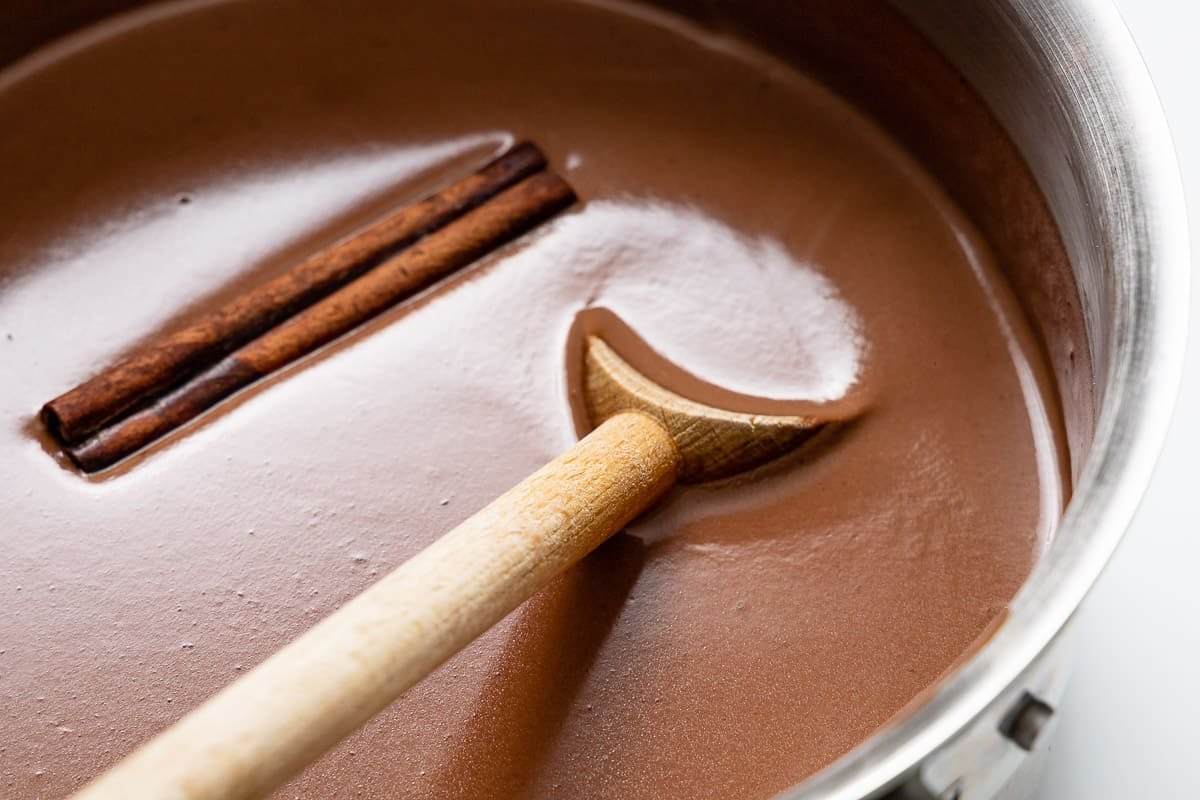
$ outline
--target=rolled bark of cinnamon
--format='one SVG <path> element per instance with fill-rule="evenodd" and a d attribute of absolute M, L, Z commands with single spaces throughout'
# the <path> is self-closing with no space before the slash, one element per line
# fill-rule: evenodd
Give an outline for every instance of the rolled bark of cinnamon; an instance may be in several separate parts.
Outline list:
<path fill-rule="evenodd" d="M 68 455 L 85 473 L 104 469 L 199 415 L 226 397 L 328 343 L 395 304 L 428 287 L 445 276 L 518 237 L 575 201 L 573 189 L 554 173 L 542 172 L 526 179 L 392 257 L 360 277 L 228 355 L 214 365 L 146 407 L 113 424 L 77 446 L 65 448 Z"/>
<path fill-rule="evenodd" d="M 165 392 L 213 362 L 372 268 L 375 264 L 437 230 L 521 180 L 544 169 L 547 161 L 535 145 L 522 142 L 470 175 L 419 202 L 384 217 L 358 233 L 317 254 L 283 274 L 188 325 L 141 348 L 75 388 L 47 403 L 40 412 L 43 423 L 66 445 L 77 444 L 141 402 Z"/>

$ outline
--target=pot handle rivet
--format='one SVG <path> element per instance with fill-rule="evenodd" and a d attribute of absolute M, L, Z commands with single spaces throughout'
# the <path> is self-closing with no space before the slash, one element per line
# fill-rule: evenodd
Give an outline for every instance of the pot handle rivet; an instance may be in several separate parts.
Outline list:
<path fill-rule="evenodd" d="M 1028 691 L 1024 691 L 1009 713 L 1005 715 L 999 726 L 999 732 L 1023 750 L 1030 751 L 1054 713 L 1054 708 Z"/>

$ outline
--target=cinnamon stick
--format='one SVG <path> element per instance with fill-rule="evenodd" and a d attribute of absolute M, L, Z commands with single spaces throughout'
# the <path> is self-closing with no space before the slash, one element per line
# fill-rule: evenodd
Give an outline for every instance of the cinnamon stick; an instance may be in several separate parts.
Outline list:
<path fill-rule="evenodd" d="M 574 191 L 556 174 L 545 172 L 533 175 L 440 229 L 235 351 L 173 391 L 66 452 L 79 467 L 88 473 L 106 468 L 190 420 L 228 396 L 335 339 L 383 311 L 521 235 L 575 201 Z"/>
<path fill-rule="evenodd" d="M 367 271 L 381 260 L 406 247 L 521 180 L 545 168 L 545 157 L 533 144 L 521 143 L 470 175 L 419 202 L 384 217 L 363 230 L 308 259 L 283 274 L 188 325 L 145 346 L 71 390 L 46 404 L 40 413 L 45 425 L 66 445 L 77 444 L 142 401 L 162 393 L 228 353 Z"/>

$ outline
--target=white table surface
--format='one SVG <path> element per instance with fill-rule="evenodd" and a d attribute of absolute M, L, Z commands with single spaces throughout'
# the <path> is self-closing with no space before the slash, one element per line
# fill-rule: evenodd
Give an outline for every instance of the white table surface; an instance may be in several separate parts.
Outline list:
<path fill-rule="evenodd" d="M 1124 543 L 1081 611 L 1075 634 L 1075 669 L 1061 708 L 1057 735 L 1051 745 L 1046 775 L 1036 800 L 1200 800 L 1200 303 L 1200 286 L 1194 286 L 1186 371 L 1172 429 L 1153 481 Z M 1190 203 L 1189 215 L 1193 252 L 1200 255 L 1200 4 L 1198 0 L 1116 0 L 1155 80 L 1173 132 Z M 1200 273 L 1193 267 L 1193 281 L 1200 283 Z"/>

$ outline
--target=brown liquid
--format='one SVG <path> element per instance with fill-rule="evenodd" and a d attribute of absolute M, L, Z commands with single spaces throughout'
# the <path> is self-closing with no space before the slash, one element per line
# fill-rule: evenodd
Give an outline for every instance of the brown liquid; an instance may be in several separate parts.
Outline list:
<path fill-rule="evenodd" d="M 545 0 L 304 2 L 200 3 L 107 25 L 0 76 L 0 213 L 5 221 L 0 279 L 0 594 L 0 795 L 56 798 L 86 780 L 570 444 L 575 435 L 563 362 L 578 311 L 606 307 L 675 366 L 621 337 L 636 364 L 698 399 L 770 410 L 833 396 L 834 408 L 862 413 L 839 434 L 742 482 L 683 490 L 528 603 L 303 774 L 283 797 L 555 796 L 692 797 L 770 795 L 829 763 L 905 707 L 981 637 L 1019 586 L 1062 506 L 1061 425 L 1040 355 L 985 246 L 940 190 L 873 126 L 817 85 L 739 43 L 617 7 Z M 585 203 L 442 291 L 383 318 L 93 481 L 56 463 L 33 418 L 39 405 L 131 347 L 474 165 L 518 135 L 539 142 Z M 582 323 L 616 331 L 614 319 L 591 311 Z"/>

